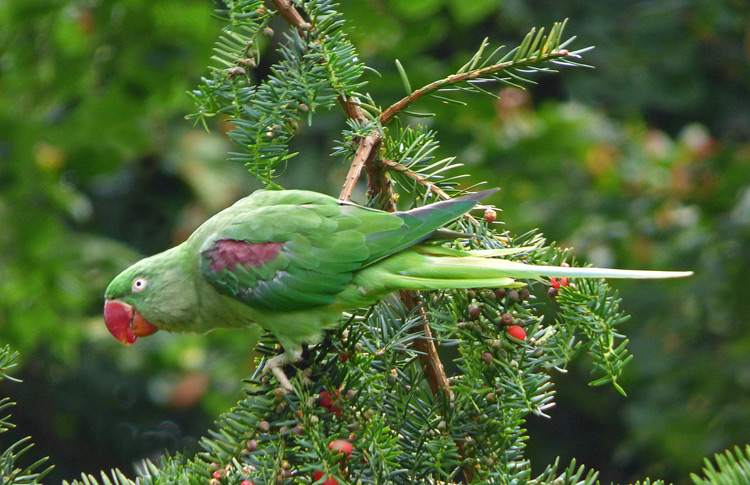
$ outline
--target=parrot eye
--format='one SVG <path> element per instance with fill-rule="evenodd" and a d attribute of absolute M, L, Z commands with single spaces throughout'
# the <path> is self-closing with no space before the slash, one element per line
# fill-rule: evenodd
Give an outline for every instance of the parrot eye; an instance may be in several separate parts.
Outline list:
<path fill-rule="evenodd" d="M 132 291 L 135 292 L 139 292 L 143 291 L 146 287 L 147 286 L 147 282 L 146 278 L 142 277 L 138 277 L 133 280 L 132 285 Z"/>

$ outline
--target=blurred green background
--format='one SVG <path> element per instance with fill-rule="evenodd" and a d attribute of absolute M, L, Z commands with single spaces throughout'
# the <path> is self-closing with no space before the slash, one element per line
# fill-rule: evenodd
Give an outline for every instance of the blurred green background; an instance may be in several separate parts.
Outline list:
<path fill-rule="evenodd" d="M 626 483 L 649 476 L 685 484 L 689 472 L 700 470 L 703 457 L 750 440 L 750 290 L 745 273 L 750 255 L 750 3 L 742 0 L 587 1 L 455 0 L 363 0 L 343 3 L 352 39 L 366 63 L 380 73 L 366 75 L 373 98 L 384 107 L 405 95 L 393 61 L 398 57 L 415 87 L 455 72 L 487 37 L 497 44 L 516 45 L 527 31 L 569 17 L 568 34 L 579 36 L 573 47 L 597 46 L 582 59 L 597 69 L 568 69 L 536 78 L 539 84 L 526 91 L 502 90 L 500 100 L 467 96 L 467 108 L 426 101 L 416 107 L 438 113 L 428 124 L 440 133 L 442 156 L 457 156 L 473 179 L 503 188 L 494 200 L 509 231 L 519 234 L 538 226 L 550 239 L 575 247 L 577 256 L 597 265 L 659 269 L 693 269 L 697 276 L 683 282 L 615 283 L 632 318 L 623 328 L 635 357 L 624 376 L 628 399 L 609 389 L 587 387 L 590 377 L 584 361 L 555 377 L 560 395 L 551 420 L 530 420 L 530 457 L 537 473 L 558 455 L 600 469 L 602 482 Z M 37 444 L 32 458 L 49 455 L 56 466 L 49 483 L 116 466 L 131 474 L 137 460 L 176 450 L 191 451 L 214 418 L 242 395 L 241 379 L 253 370 L 253 332 L 218 331 L 207 337 L 158 334 L 126 349 L 109 336 L 101 318 L 102 293 L 109 280 L 130 262 L 179 242 L 210 215 L 258 187 L 242 167 L 225 162 L 228 126 L 218 119 L 209 134 L 183 119 L 193 108 L 186 94 L 205 73 L 219 29 L 209 0 L 9 0 L 0 4 L 0 342 L 21 352 L 20 384 L 3 381 L 0 393 L 20 403 L 13 413 L 18 430 L 0 437 L 0 445 L 31 434 Z M 301 154 L 290 163 L 281 185 L 338 193 L 347 169 L 345 161 L 328 156 L 344 124 L 341 112 L 317 115 L 293 142 Z M 269 48 L 255 75 L 265 76 L 276 55 Z M 281 41 L 285 25 L 278 23 L 273 41 Z"/>

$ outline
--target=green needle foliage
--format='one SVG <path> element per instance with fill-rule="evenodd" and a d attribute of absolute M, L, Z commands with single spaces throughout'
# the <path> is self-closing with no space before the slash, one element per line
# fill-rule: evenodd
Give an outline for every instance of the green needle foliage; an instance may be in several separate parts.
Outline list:
<path fill-rule="evenodd" d="M 738 447 L 733 450 L 728 450 L 723 454 L 716 454 L 715 457 L 716 466 L 710 460 L 706 459 L 703 471 L 704 477 L 692 473 L 691 478 L 696 485 L 745 485 L 750 484 L 750 446 L 746 446 L 744 450 Z"/>
<path fill-rule="evenodd" d="M 38 483 L 52 470 L 51 466 L 44 466 L 48 458 L 42 458 L 28 465 L 22 465 L 22 460 L 32 447 L 31 437 L 25 437 L 14 443 L 0 453 L 0 483 L 7 484 L 29 484 Z M 14 368 L 18 353 L 12 352 L 7 346 L 0 348 L 0 380 L 5 379 L 16 380 L 9 376 L 10 369 Z M 0 398 L 0 434 L 4 433 L 15 427 L 10 420 L 10 410 L 14 404 L 7 398 Z"/>
<path fill-rule="evenodd" d="M 589 355 L 595 375 L 592 385 L 610 384 L 625 393 L 617 381 L 630 357 L 619 327 L 625 320 L 616 292 L 599 280 L 565 281 L 552 297 L 548 283 L 527 281 L 511 287 L 421 293 L 411 301 L 394 294 L 378 304 L 343 316 L 341 328 L 319 345 L 307 351 L 299 368 L 289 370 L 294 392 L 283 392 L 258 375 L 248 381 L 252 390 L 235 407 L 219 417 L 195 456 L 166 456 L 158 463 L 144 462 L 139 478 L 131 479 L 116 470 L 96 476 L 84 475 L 74 484 L 211 484 L 348 483 L 369 484 L 404 483 L 595 484 L 597 473 L 573 462 L 563 469 L 557 461 L 534 478 L 526 452 L 528 415 L 544 416 L 556 399 L 552 375 L 563 370 L 579 354 Z M 383 110 L 364 90 L 364 66 L 346 35 L 344 20 L 331 0 L 311 0 L 263 2 L 227 1 L 215 14 L 225 24 L 208 74 L 191 94 L 197 110 L 187 117 L 205 125 L 208 117 L 222 116 L 235 124 L 229 136 L 239 148 L 228 159 L 245 164 L 251 174 L 272 187 L 282 167 L 295 155 L 288 146 L 302 122 L 311 123 L 316 113 L 341 105 L 349 117 L 333 153 L 354 163 L 364 160 L 373 203 L 382 203 L 394 187 L 402 204 L 420 204 L 456 195 L 470 188 L 460 184 L 467 175 L 453 157 L 438 158 L 438 133 L 414 121 L 431 114 L 417 110 L 422 97 L 430 96 L 447 103 L 467 104 L 464 93 L 494 95 L 498 85 L 522 87 L 533 81 L 533 76 L 563 66 L 577 66 L 584 50 L 569 51 L 573 38 L 564 38 L 565 22 L 554 24 L 549 31 L 532 29 L 516 49 L 490 48 L 487 40 L 456 73 L 414 90 L 405 66 L 396 62 L 407 96 Z M 510 258 L 535 264 L 571 262 L 566 250 L 550 245 L 536 232 L 516 236 L 487 219 L 466 218 L 451 228 L 469 236 L 453 243 L 468 249 L 527 248 Z M 735 450 L 706 463 L 705 478 L 692 477 L 696 483 L 747 483 L 749 451 Z M 43 461 L 21 470 L 14 466 L 17 457 L 29 448 L 25 440 L 1 454 L 0 471 L 14 483 L 37 483 Z M 263 62 L 258 44 L 281 38 L 277 49 L 278 59 L 264 79 L 257 79 L 255 68 Z M 275 355 L 277 346 L 267 335 L 258 346 L 262 355 Z M 0 350 L 0 377 L 13 362 L 8 349 Z M 445 367 L 445 382 L 426 370 L 438 359 Z M 290 26 L 282 34 L 274 33 L 269 25 L 280 15 Z M 554 321 L 545 321 L 543 315 L 550 306 L 557 312 Z M 339 452 L 339 439 L 351 444 L 351 451 Z M 523 328 L 524 338 L 509 332 L 511 325 Z M 6 418 L 0 418 L 0 432 L 10 426 Z M 435 346 L 436 352 L 425 351 L 424 342 Z M 1 400 L 0 411 L 4 412 L 10 403 Z"/>
<path fill-rule="evenodd" d="M 230 160 L 246 164 L 258 179 L 271 185 L 279 165 L 296 155 L 288 151 L 288 144 L 302 118 L 311 123 L 313 113 L 322 109 L 330 109 L 339 97 L 347 97 L 363 84 L 359 80 L 364 68 L 363 64 L 357 61 L 355 48 L 347 41 L 342 29 L 344 19 L 334 9 L 333 2 L 310 2 L 305 4 L 305 12 L 311 22 L 304 25 L 300 31 L 292 29 L 284 34 L 285 40 L 277 50 L 282 60 L 272 67 L 270 75 L 259 83 L 253 82 L 251 69 L 261 61 L 256 45 L 274 32 L 267 26 L 275 14 L 265 7 L 263 1 L 233 1 L 227 3 L 226 9 L 217 10 L 217 16 L 227 21 L 224 32 L 216 46 L 214 59 L 218 65 L 211 68 L 211 78 L 203 78 L 203 83 L 190 94 L 197 106 L 197 111 L 187 117 L 205 124 L 205 118 L 220 115 L 228 116 L 237 127 L 229 135 L 244 151 L 230 154 Z"/>

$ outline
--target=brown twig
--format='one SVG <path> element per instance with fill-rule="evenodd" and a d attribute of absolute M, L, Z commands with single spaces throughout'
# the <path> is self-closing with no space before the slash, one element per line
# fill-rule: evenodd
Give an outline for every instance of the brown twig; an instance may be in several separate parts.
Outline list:
<path fill-rule="evenodd" d="M 305 21 L 304 19 L 294 6 L 290 0 L 272 0 L 279 13 L 287 23 L 296 28 L 302 38 L 304 32 L 310 28 L 310 24 Z"/>
<path fill-rule="evenodd" d="M 391 200 L 393 195 L 390 189 L 390 184 L 381 165 L 378 160 L 378 155 L 382 138 L 381 133 L 376 133 L 359 138 L 357 150 L 353 159 L 343 187 L 339 197 L 340 200 L 348 200 L 364 168 L 368 176 L 369 196 L 383 200 Z M 361 109 L 356 98 L 339 96 L 339 101 L 347 117 L 361 121 L 369 121 Z"/>
<path fill-rule="evenodd" d="M 373 189 L 374 181 L 370 181 L 370 174 L 373 166 L 377 164 L 377 156 L 382 138 L 382 136 L 378 133 L 359 138 L 358 147 L 347 175 L 339 197 L 340 200 L 349 200 L 351 196 L 353 189 L 360 177 L 363 169 L 367 167 L 368 179 L 371 195 L 385 195 Z M 368 120 L 355 98 L 342 96 L 338 98 L 343 110 L 348 118 L 363 121 Z"/>
<path fill-rule="evenodd" d="M 414 349 L 420 352 L 419 359 L 424 369 L 427 380 L 434 395 L 438 395 L 442 392 L 446 392 L 450 398 L 450 383 L 445 372 L 443 365 L 438 356 L 430 328 L 426 321 L 426 315 L 424 309 L 420 307 L 417 311 L 425 322 L 414 329 L 416 333 L 421 333 L 425 336 L 414 340 Z M 401 299 L 410 311 L 417 307 L 419 304 L 415 297 L 414 292 L 402 290 L 399 293 Z"/>
<path fill-rule="evenodd" d="M 367 160 L 375 151 L 375 145 L 379 145 L 380 139 L 374 136 L 360 138 L 358 148 L 347 175 L 341 192 L 339 198 L 341 200 L 348 201 L 351 197 L 352 192 L 359 178 Z"/>

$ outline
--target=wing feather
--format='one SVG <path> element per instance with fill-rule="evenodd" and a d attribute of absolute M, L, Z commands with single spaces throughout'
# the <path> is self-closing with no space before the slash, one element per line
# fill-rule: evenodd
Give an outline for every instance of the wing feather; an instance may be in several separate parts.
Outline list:
<path fill-rule="evenodd" d="M 331 304 L 351 281 L 358 270 L 428 237 L 438 228 L 466 212 L 476 204 L 476 200 L 456 200 L 437 204 L 402 213 L 389 213 L 340 202 L 333 198 L 313 192 L 290 191 L 258 191 L 210 219 L 196 233 L 203 237 L 200 247 L 202 274 L 217 290 L 258 309 L 277 311 L 298 311 Z"/>

